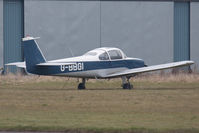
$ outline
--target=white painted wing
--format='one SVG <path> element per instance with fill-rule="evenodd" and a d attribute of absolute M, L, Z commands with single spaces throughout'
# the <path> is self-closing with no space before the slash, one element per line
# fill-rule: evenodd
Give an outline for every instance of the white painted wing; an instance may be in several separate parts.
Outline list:
<path fill-rule="evenodd" d="M 6 64 L 8 66 L 16 66 L 20 68 L 26 68 L 26 66 L 25 62 L 15 62 Z"/>
<path fill-rule="evenodd" d="M 41 63 L 36 65 L 39 66 L 57 66 L 64 65 L 68 65 L 77 64 L 75 63 L 71 63 L 67 62 L 69 63 L 59 62 L 45 62 L 47 63 Z"/>
<path fill-rule="evenodd" d="M 114 73 L 107 76 L 105 77 L 108 78 L 122 76 L 136 74 L 141 73 L 154 71 L 166 69 L 178 67 L 183 66 L 187 66 L 195 63 L 192 61 L 181 61 L 179 62 L 170 63 L 164 64 L 156 65 L 145 67 L 138 68 L 125 70 L 120 72 Z"/>

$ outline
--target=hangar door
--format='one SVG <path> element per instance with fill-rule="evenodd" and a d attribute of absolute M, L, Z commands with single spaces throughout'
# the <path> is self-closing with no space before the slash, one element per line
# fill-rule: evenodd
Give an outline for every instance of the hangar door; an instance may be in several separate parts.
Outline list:
<path fill-rule="evenodd" d="M 121 48 L 128 56 L 143 58 L 149 65 L 170 62 L 173 60 L 173 2 L 146 2 L 124 1 L 25 1 L 25 34 L 42 37 L 38 42 L 44 54 L 48 60 L 73 56 L 80 55 L 87 51 L 100 46 L 109 46 Z"/>
<path fill-rule="evenodd" d="M 4 22 L 3 29 L 5 36 L 3 36 L 3 43 L 6 44 L 3 48 L 3 54 L 4 54 L 3 58 L 3 63 L 6 64 L 12 62 L 16 62 L 23 61 L 22 46 L 21 39 L 24 35 L 23 22 L 24 18 L 23 11 L 23 1 L 19 0 L 7 0 L 3 2 L 3 14 L 4 12 L 3 19 Z M 16 68 L 15 66 L 9 66 L 9 70 L 9 71 L 14 72 L 15 72 Z M 5 67 L 6 70 L 8 67 Z"/>

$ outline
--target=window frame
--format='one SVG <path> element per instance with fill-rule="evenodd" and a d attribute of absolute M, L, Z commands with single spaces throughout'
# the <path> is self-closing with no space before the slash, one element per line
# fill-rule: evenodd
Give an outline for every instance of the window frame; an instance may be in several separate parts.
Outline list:
<path fill-rule="evenodd" d="M 101 61 L 110 61 L 110 57 L 107 51 L 104 51 L 104 52 L 98 55 L 98 59 Z M 108 58 L 109 59 L 105 60 L 100 59 L 100 55 L 101 55 L 106 53 Z"/>
<path fill-rule="evenodd" d="M 124 59 L 123 52 L 122 54 L 121 50 L 115 49 L 111 49 L 113 50 L 108 50 L 107 52 L 109 56 L 110 60 L 123 60 Z M 116 51 L 120 53 L 121 57 L 120 59 L 112 59 L 110 53 L 109 52 L 111 51 Z"/>

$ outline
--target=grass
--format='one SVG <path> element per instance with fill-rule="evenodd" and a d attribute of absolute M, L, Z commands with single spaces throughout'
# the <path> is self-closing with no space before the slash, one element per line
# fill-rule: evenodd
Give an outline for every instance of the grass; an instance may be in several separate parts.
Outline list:
<path fill-rule="evenodd" d="M 105 80 L 96 81 L 94 80 L 89 80 L 87 84 L 87 90 L 80 91 L 76 90 L 77 84 L 77 80 L 73 79 L 53 77 L 19 76 L 0 76 L 0 130 L 15 131 L 57 131 L 80 132 L 97 132 L 140 133 L 194 133 L 199 132 L 199 75 L 195 74 L 188 75 L 184 74 L 180 75 L 165 75 L 161 76 L 157 75 L 144 75 L 135 78 L 131 81 L 134 85 L 135 89 L 131 90 L 121 90 L 121 79 L 114 79 L 109 81 Z"/>

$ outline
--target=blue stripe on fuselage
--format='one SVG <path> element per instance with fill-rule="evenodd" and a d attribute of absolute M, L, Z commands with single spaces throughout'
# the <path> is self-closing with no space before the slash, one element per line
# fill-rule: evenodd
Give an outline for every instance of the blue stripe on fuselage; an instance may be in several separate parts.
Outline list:
<path fill-rule="evenodd" d="M 77 63 L 83 63 L 84 67 L 83 65 L 84 69 L 83 70 L 71 71 L 68 70 L 70 69 L 66 69 L 63 71 L 61 71 L 61 66 L 36 66 L 34 67 L 36 68 L 31 71 L 28 72 L 31 73 L 41 75 L 49 75 L 62 74 L 72 72 L 77 72 L 93 70 L 104 69 L 114 68 L 125 67 L 129 69 L 135 68 L 144 67 L 144 62 L 141 60 L 116 60 L 114 61 L 95 61 L 79 62 L 74 62 Z"/>

